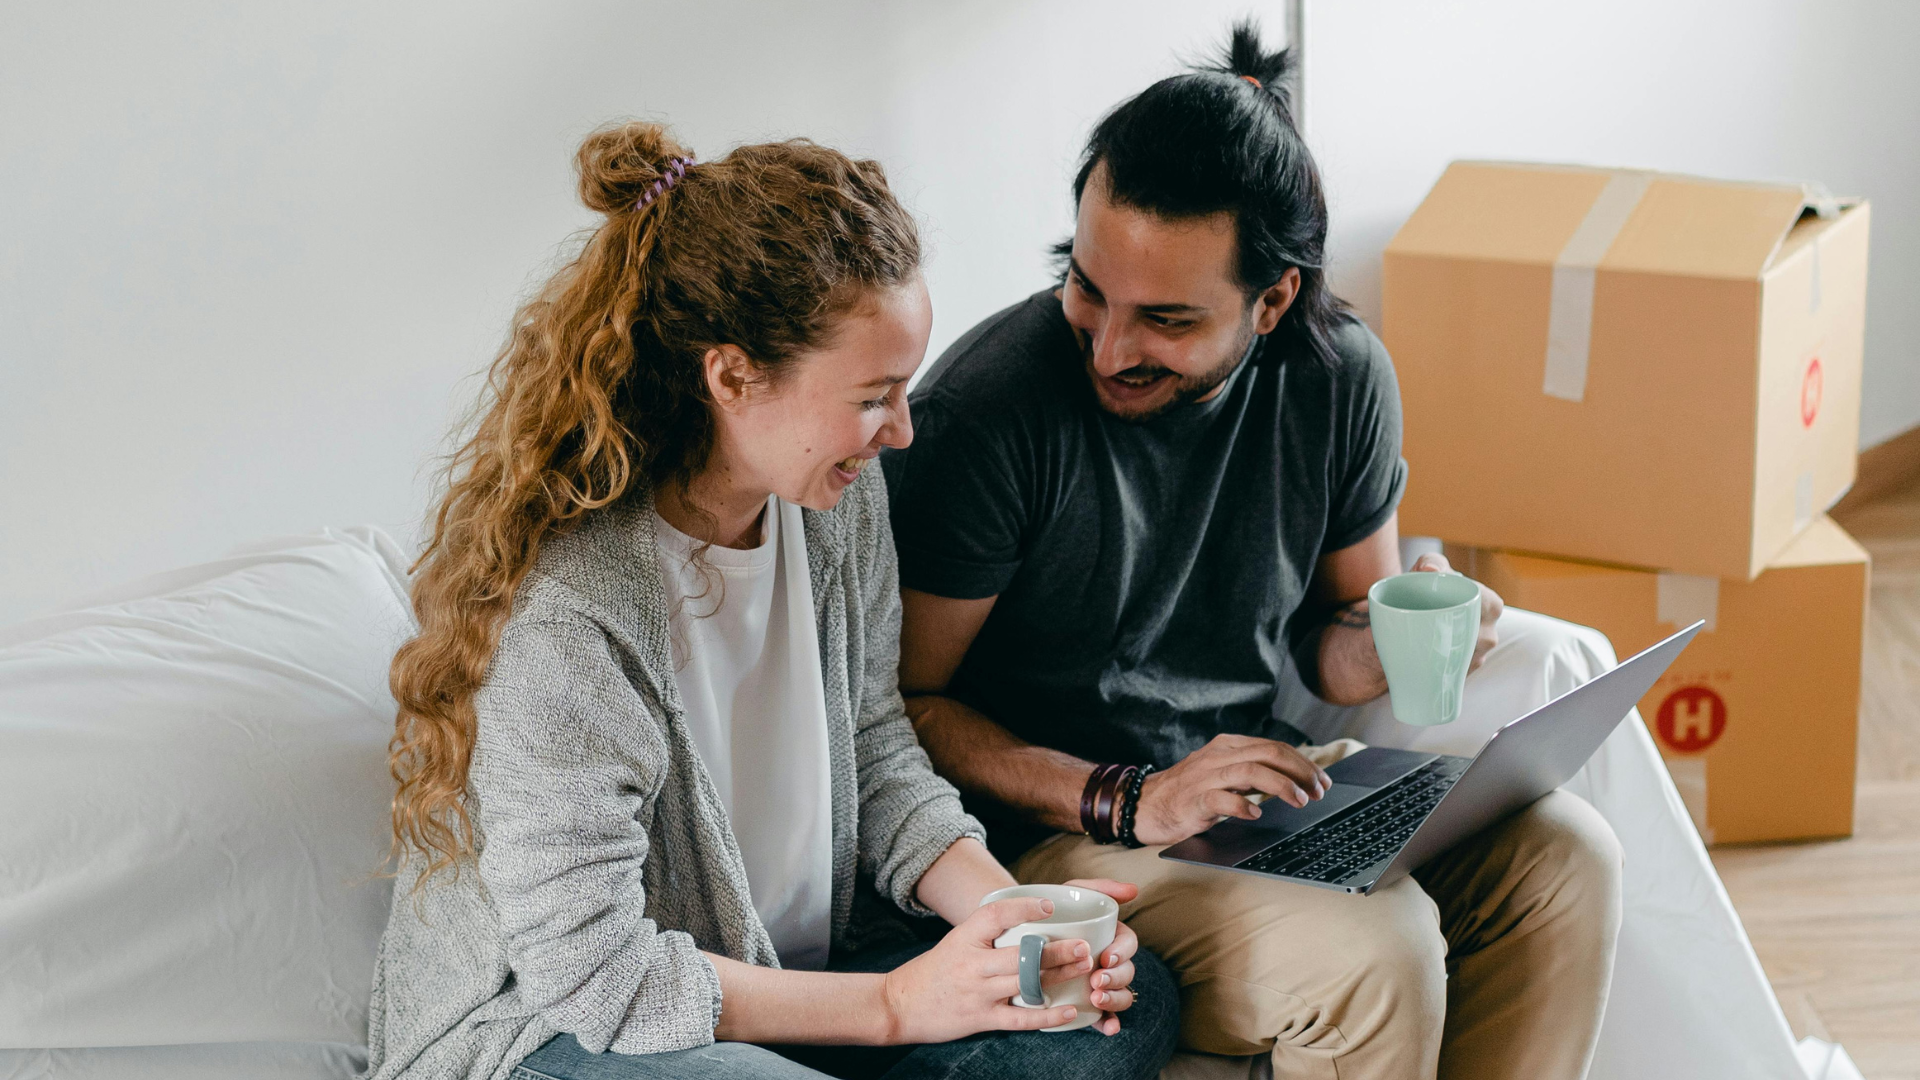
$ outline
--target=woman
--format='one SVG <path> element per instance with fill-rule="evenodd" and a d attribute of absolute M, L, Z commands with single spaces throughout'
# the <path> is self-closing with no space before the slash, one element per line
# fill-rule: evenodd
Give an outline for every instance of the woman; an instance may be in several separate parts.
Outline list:
<path fill-rule="evenodd" d="M 1175 986 L 1125 927 L 1098 958 L 1081 942 L 1053 942 L 1041 958 L 1047 982 L 1091 974 L 1102 1016 L 1091 1031 L 1043 1035 L 1072 1010 L 1015 1008 L 1017 954 L 991 945 L 1003 930 L 1046 913 L 1042 900 L 979 901 L 1012 881 L 917 745 L 895 684 L 899 598 L 877 451 L 912 438 L 903 385 L 923 357 L 931 323 L 914 228 L 875 165 L 802 141 L 741 147 L 720 161 L 698 164 L 657 125 L 630 123 L 591 135 L 578 153 L 582 199 L 607 219 L 520 315 L 492 374 L 489 406 L 453 464 L 413 592 L 422 630 L 394 659 L 397 892 L 374 979 L 372 1077 L 819 1077 L 796 1057 L 838 1074 L 1152 1076 L 1172 1051 Z M 914 940 L 900 911 L 954 924 L 936 944 Z M 1086 882 L 1125 902 L 1132 885 Z"/>

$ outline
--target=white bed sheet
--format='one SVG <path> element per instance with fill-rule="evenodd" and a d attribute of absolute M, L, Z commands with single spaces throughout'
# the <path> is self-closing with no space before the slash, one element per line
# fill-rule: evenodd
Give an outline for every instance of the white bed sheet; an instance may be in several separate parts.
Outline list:
<path fill-rule="evenodd" d="M 180 1045 L 0 1050 L 0 1080 L 345 1080 L 364 1070 L 368 1056 L 364 1046 L 335 1043 L 222 1043 Z"/>
<path fill-rule="evenodd" d="M 341 1079 L 361 1067 L 371 966 L 391 889 L 371 874 L 385 850 L 390 786 L 384 758 L 394 710 L 384 682 L 392 650 L 412 632 L 402 553 L 376 529 L 355 528 L 260 544 L 217 562 L 158 576 L 95 598 L 75 611 L 0 631 L 0 918 L 0 1080 Z M 1625 722 L 1571 785 L 1612 822 L 1627 852 L 1626 923 L 1593 1079 L 1804 1080 L 1785 1022 L 1729 902 L 1641 723 Z M 1522 611 L 1502 622 L 1503 644 L 1470 682 L 1463 719 L 1440 729 L 1412 729 L 1392 721 L 1385 701 L 1350 711 L 1323 705 L 1299 688 L 1281 706 L 1319 740 L 1345 735 L 1380 744 L 1471 754 L 1494 728 L 1613 665 L 1604 636 Z M 1245 1076 L 1247 1058 L 1203 1062 Z"/>
<path fill-rule="evenodd" d="M 199 1043 L 364 1042 L 372 965 L 392 887 L 375 874 L 386 848 L 391 790 L 384 757 L 395 711 L 385 683 L 389 657 L 412 630 L 400 551 L 378 530 L 354 528 L 254 545 L 215 562 L 158 575 L 89 599 L 73 610 L 0 631 L 0 1048 L 149 1046 Z"/>

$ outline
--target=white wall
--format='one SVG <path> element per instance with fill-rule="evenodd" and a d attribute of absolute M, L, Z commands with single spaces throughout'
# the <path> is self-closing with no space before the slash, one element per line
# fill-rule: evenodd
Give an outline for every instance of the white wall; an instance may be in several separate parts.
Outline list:
<path fill-rule="evenodd" d="M 888 36 L 896 51 L 882 119 L 882 152 L 898 189 L 922 217 L 933 257 L 927 271 L 936 314 L 930 359 L 981 318 L 1051 283 L 1055 274 L 1048 248 L 1072 232 L 1071 184 L 1086 137 L 1101 114 L 1155 80 L 1185 70 L 1183 60 L 1209 56 L 1218 49 L 1230 21 L 1251 11 L 1262 17 L 1275 44 L 1284 40 L 1284 18 L 1280 1 L 1193 0 L 1174 5 L 1146 0 L 1056 0 L 1043 5 L 1017 0 L 890 6 Z"/>
<path fill-rule="evenodd" d="M 495 350 L 512 309 L 572 231 L 594 220 L 573 198 L 570 154 L 588 129 L 623 114 L 669 116 L 692 147 L 713 154 L 736 141 L 804 132 L 838 143 L 873 142 L 870 87 L 854 76 L 887 52 L 862 4 L 787 9 L 775 4 L 328 3 L 301 5 L 173 1 L 11 6 L 0 42 L 0 513 L 0 623 L 136 573 L 212 556 L 246 538 L 358 521 L 380 522 L 406 538 L 426 504 L 425 468 Z"/>
<path fill-rule="evenodd" d="M 714 156 L 736 141 L 802 133 L 884 160 L 928 227 L 938 349 L 977 319 L 1048 281 L 1045 247 L 1071 227 L 1067 186 L 1079 142 L 1098 113 L 1213 43 L 1232 14 L 1253 11 L 1279 36 L 1280 4 L 1129 0 L 781 3 L 335 3 L 301 6 L 178 2 L 11 6 L 0 42 L 0 533 L 0 624 L 134 574 L 209 556 L 252 536 L 369 520 L 409 537 L 425 504 L 427 469 L 520 298 L 588 215 L 572 198 L 569 153 L 588 129 L 617 115 L 663 115 L 700 152 Z M 1857 0 L 1814 6 L 1783 0 L 1618 0 L 1588 4 L 1311 0 L 1308 127 L 1333 191 L 1335 281 L 1370 316 L 1377 314 L 1378 249 L 1451 157 L 1512 156 L 1632 164 L 1726 175 L 1814 178 L 1876 199 L 1865 432 L 1869 442 L 1920 421 L 1920 317 L 1903 302 L 1920 274 L 1920 70 L 1894 51 L 1920 36 L 1920 6 Z"/>

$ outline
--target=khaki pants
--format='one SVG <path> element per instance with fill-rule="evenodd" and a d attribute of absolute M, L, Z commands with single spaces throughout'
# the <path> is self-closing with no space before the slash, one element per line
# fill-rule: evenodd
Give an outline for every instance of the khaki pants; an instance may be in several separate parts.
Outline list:
<path fill-rule="evenodd" d="M 1449 1080 L 1579 1080 L 1592 1057 L 1609 985 L 1621 910 L 1619 845 L 1605 820 L 1582 798 L 1557 790 L 1384 890 L 1363 897 L 1158 859 L 1159 849 L 1097 845 L 1081 835 L 1059 834 L 1019 858 L 1012 871 L 1023 884 L 1099 876 L 1138 884 L 1142 895 L 1122 909 L 1122 917 L 1176 974 L 1182 987 L 1181 1043 L 1188 1049 L 1235 1056 L 1271 1051 L 1275 1077 L 1356 1080 L 1445 1077 Z M 1307 752 L 1324 766 L 1358 746 L 1345 740 Z"/>

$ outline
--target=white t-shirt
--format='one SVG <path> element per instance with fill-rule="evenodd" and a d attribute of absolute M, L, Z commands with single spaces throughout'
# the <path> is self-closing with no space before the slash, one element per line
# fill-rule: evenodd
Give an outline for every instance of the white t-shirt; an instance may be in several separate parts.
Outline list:
<path fill-rule="evenodd" d="M 700 544 L 655 515 L 659 555 L 670 612 L 675 679 L 695 746 L 723 801 L 742 852 L 753 901 L 785 968 L 821 969 L 827 961 L 831 930 L 832 828 L 827 723 L 811 583 L 800 508 L 771 496 L 762 517 L 763 543 L 749 551 L 709 545 L 702 553 L 705 569 L 690 559 Z"/>

